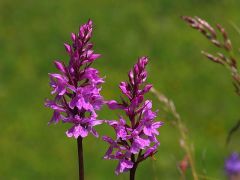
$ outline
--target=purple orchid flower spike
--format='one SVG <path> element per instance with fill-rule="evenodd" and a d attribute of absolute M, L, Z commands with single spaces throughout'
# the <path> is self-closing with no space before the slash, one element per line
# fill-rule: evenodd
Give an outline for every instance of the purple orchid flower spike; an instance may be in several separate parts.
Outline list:
<path fill-rule="evenodd" d="M 45 106 L 50 107 L 54 112 L 49 124 L 53 123 L 57 123 L 61 121 L 64 123 L 69 123 L 73 125 L 66 133 L 67 136 L 76 138 L 78 142 L 79 163 L 79 175 L 80 179 L 84 179 L 83 168 L 82 140 L 90 133 L 97 137 L 99 135 L 93 127 L 102 123 L 102 121 L 97 119 L 97 110 L 99 110 L 103 104 L 103 98 L 100 94 L 101 89 L 100 85 L 105 81 L 99 77 L 99 73 L 97 69 L 90 67 L 93 62 L 100 57 L 100 54 L 95 54 L 93 50 L 93 45 L 90 41 L 92 34 L 92 22 L 90 19 L 87 23 L 81 26 L 77 34 L 73 33 L 71 34 L 72 41 L 71 45 L 65 43 L 64 45 L 70 60 L 68 65 L 66 65 L 60 61 L 55 61 L 54 63 L 56 67 L 60 72 L 59 74 L 54 73 L 50 74 L 50 85 L 53 89 L 51 93 L 55 95 L 54 100 L 46 100 Z"/>
<path fill-rule="evenodd" d="M 119 86 L 122 92 L 126 97 L 127 101 L 122 98 L 122 102 L 118 102 L 114 100 L 108 101 L 106 103 L 110 109 L 119 109 L 124 111 L 127 117 L 128 121 L 121 115 L 118 121 L 106 121 L 107 124 L 114 128 L 116 135 L 116 140 L 106 136 L 102 137 L 110 146 L 107 151 L 104 157 L 106 159 L 114 159 L 119 161 L 115 173 L 117 174 L 125 172 L 130 171 L 130 179 L 133 180 L 135 176 L 135 172 L 138 164 L 149 157 L 153 156 L 157 151 L 157 149 L 160 144 L 156 137 L 159 134 L 158 129 L 163 123 L 154 121 L 157 116 L 156 112 L 152 111 L 152 102 L 149 100 L 144 100 L 144 95 L 151 89 L 152 85 L 145 83 L 147 76 L 146 66 L 148 62 L 147 57 L 141 57 L 128 74 L 129 82 L 121 82 Z"/>
<path fill-rule="evenodd" d="M 235 152 L 233 153 L 226 159 L 225 164 L 225 169 L 227 176 L 228 176 L 229 180 L 235 180 L 240 179 L 240 157 L 238 153 Z"/>

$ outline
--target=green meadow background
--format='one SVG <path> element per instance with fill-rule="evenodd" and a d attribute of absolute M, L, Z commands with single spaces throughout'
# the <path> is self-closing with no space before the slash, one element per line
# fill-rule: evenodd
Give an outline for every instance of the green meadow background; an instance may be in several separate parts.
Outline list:
<path fill-rule="evenodd" d="M 215 52 L 211 44 L 197 32 L 188 27 L 180 18 L 181 15 L 196 15 L 206 19 L 211 23 L 222 23 L 229 32 L 235 47 L 239 47 L 240 36 L 233 27 L 233 23 L 240 26 L 240 1 L 236 0 L 148 0 L 144 1 L 90 0 L 85 1 L 75 0 L 40 0 L 0 0 L 0 149 L 0 180 L 72 180 L 77 179 L 77 153 L 76 140 L 67 138 L 64 133 L 70 126 L 66 124 L 47 125 L 53 111 L 44 107 L 44 99 L 51 97 L 48 76 L 48 72 L 56 72 L 52 61 L 59 58 L 67 63 L 68 59 L 63 46 L 63 42 L 70 42 L 70 32 L 77 32 L 80 24 L 85 23 L 90 17 L 94 22 L 94 35 L 93 40 L 96 52 L 101 53 L 103 57 L 97 61 L 94 66 L 100 70 L 102 76 L 106 76 L 106 82 L 103 86 L 103 94 L 106 99 L 119 99 L 118 82 L 127 79 L 127 73 L 129 69 L 136 61 L 139 56 L 147 55 L 150 60 L 148 68 L 149 72 L 148 81 L 174 101 L 179 112 L 189 130 L 188 134 L 194 145 L 197 170 L 199 174 L 205 174 L 216 179 L 225 179 L 224 168 L 224 160 L 230 152 L 239 150 L 239 133 L 235 134 L 230 145 L 226 146 L 225 142 L 228 132 L 240 117 L 240 98 L 234 93 L 229 72 L 221 66 L 208 61 L 201 55 L 200 50 Z M 184 157 L 184 153 L 179 146 L 179 133 L 171 124 L 154 96 L 149 95 L 154 101 L 154 109 L 160 109 L 158 120 L 164 121 L 165 125 L 161 127 L 159 139 L 161 143 L 155 160 L 149 159 L 140 165 L 137 171 L 136 179 L 170 180 L 179 179 L 180 175 L 177 168 L 177 163 Z M 108 144 L 89 135 L 84 141 L 84 151 L 86 180 L 128 179 L 128 174 L 115 176 L 114 171 L 117 162 L 102 160 Z M 106 107 L 99 115 L 101 119 L 113 119 L 117 118 L 117 112 L 109 112 Z M 100 135 L 108 134 L 113 135 L 113 130 L 107 126 L 97 127 Z M 192 180 L 189 169 L 186 178 Z"/>

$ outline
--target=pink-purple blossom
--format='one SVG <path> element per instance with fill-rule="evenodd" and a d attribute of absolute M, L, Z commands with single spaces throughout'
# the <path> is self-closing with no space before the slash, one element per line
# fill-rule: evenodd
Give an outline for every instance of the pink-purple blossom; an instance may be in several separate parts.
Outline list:
<path fill-rule="evenodd" d="M 154 121 L 158 114 L 154 111 L 152 111 L 152 101 L 144 99 L 144 95 L 151 89 L 152 85 L 145 83 L 147 76 L 146 66 L 148 62 L 147 57 L 141 57 L 128 74 L 129 80 L 128 82 L 121 82 L 119 87 L 126 98 L 119 102 L 112 100 L 106 102 L 110 109 L 119 109 L 125 112 L 122 116 L 119 116 L 119 120 L 106 121 L 106 123 L 114 129 L 116 134 L 116 138 L 111 138 L 105 135 L 102 139 L 110 145 L 104 157 L 106 159 L 113 159 L 118 160 L 118 165 L 115 171 L 116 174 L 122 173 L 128 171 L 142 161 L 156 153 L 157 149 L 160 144 L 156 136 L 159 135 L 158 128 L 162 126 L 162 122 L 158 121 Z"/>
<path fill-rule="evenodd" d="M 46 100 L 45 105 L 53 110 L 53 115 L 49 123 L 57 123 L 61 121 L 65 123 L 69 123 L 74 125 L 65 133 L 69 137 L 73 137 L 77 139 L 79 136 L 83 138 L 87 136 L 90 132 L 91 133 L 98 138 L 98 134 L 93 127 L 102 123 L 102 121 L 97 119 L 97 110 L 99 110 L 103 104 L 103 98 L 100 93 L 101 89 L 100 85 L 105 81 L 100 77 L 97 69 L 91 67 L 93 62 L 101 56 L 93 52 L 93 45 L 90 41 L 92 34 L 92 22 L 90 19 L 87 23 L 81 26 L 78 33 L 71 33 L 72 44 L 65 43 L 64 45 L 70 59 L 67 66 L 64 62 L 58 61 L 53 62 L 60 73 L 50 73 L 50 85 L 52 88 L 51 94 L 55 95 L 54 100 Z"/>
<path fill-rule="evenodd" d="M 225 164 L 225 170 L 227 174 L 230 178 L 234 176 L 236 176 L 240 177 L 240 155 L 237 153 L 235 152 L 233 153 L 226 159 Z"/>

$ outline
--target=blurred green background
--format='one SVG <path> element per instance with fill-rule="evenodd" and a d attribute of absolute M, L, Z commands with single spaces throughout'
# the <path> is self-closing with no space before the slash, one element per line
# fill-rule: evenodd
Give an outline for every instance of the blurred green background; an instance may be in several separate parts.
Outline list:
<path fill-rule="evenodd" d="M 150 58 L 149 68 L 149 80 L 156 88 L 164 93 L 175 102 L 178 111 L 189 129 L 189 135 L 194 144 L 197 169 L 200 174 L 207 173 L 207 175 L 219 179 L 225 179 L 223 167 L 225 158 L 231 151 L 239 150 L 239 133 L 234 135 L 232 143 L 227 148 L 225 141 L 228 131 L 240 117 L 239 107 L 240 103 L 240 98 L 234 93 L 229 73 L 222 67 L 208 61 L 200 54 L 200 50 L 214 50 L 210 43 L 197 32 L 188 27 L 180 18 L 181 15 L 196 15 L 206 19 L 211 23 L 221 22 L 229 32 L 235 47 L 239 47 L 240 36 L 231 25 L 231 21 L 240 26 L 239 0 L 190 0 L 174 1 L 166 0 L 124 1 L 90 0 L 86 1 L 62 0 L 55 1 L 43 0 L 39 1 L 27 0 L 18 1 L 10 0 L 0 0 L 0 112 L 1 116 L 0 125 L 0 179 L 12 180 L 45 179 L 49 180 L 62 179 L 77 179 L 77 153 L 76 140 L 65 137 L 65 131 L 70 126 L 61 124 L 49 126 L 47 124 L 53 111 L 44 107 L 44 99 L 50 96 L 48 72 L 57 72 L 53 65 L 53 59 L 68 60 L 62 44 L 70 41 L 70 32 L 77 32 L 79 25 L 85 22 L 90 18 L 94 21 L 94 36 L 95 50 L 102 54 L 102 58 L 95 63 L 95 67 L 101 71 L 102 76 L 106 76 L 106 82 L 103 86 L 103 94 L 106 99 L 117 99 L 119 95 L 118 83 L 127 78 L 127 72 L 139 56 L 146 55 Z M 177 164 L 185 155 L 179 147 L 179 132 L 165 119 L 166 115 L 160 111 L 159 119 L 165 121 L 165 125 L 160 129 L 161 133 L 159 137 L 161 144 L 155 160 L 149 159 L 138 167 L 136 179 L 172 180 L 180 177 L 177 168 Z M 117 161 L 103 161 L 102 158 L 107 148 L 107 144 L 90 136 L 84 142 L 86 174 L 86 180 L 128 179 L 128 173 L 116 177 L 114 171 Z M 110 112 L 105 108 L 100 114 L 100 119 L 113 119 L 117 117 L 115 112 Z M 101 135 L 113 133 L 111 128 L 103 126 L 97 128 Z M 153 108 L 162 110 L 160 104 L 156 100 Z M 192 179 L 189 170 L 187 179 Z"/>

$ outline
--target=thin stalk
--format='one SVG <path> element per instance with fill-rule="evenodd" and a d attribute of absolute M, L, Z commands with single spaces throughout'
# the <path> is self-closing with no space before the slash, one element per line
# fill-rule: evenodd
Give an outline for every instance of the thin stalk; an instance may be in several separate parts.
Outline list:
<path fill-rule="evenodd" d="M 77 140 L 78 150 L 78 155 L 79 171 L 79 180 L 84 180 L 84 166 L 83 151 L 83 144 L 82 142 L 83 140 L 81 136 L 79 136 Z"/>
<path fill-rule="evenodd" d="M 219 180 L 219 179 L 207 176 L 199 174 L 198 175 L 201 179 L 210 180 Z"/>
<path fill-rule="evenodd" d="M 181 121 L 181 119 L 179 119 L 178 126 L 181 136 L 184 142 L 184 145 L 183 146 L 186 152 L 186 153 L 188 156 L 189 163 L 191 167 L 193 179 L 196 180 L 198 180 L 198 174 L 197 176 L 194 160 L 192 155 L 192 151 L 190 145 L 187 144 L 188 140 L 188 138 L 185 132 L 185 128 Z"/>
<path fill-rule="evenodd" d="M 130 171 L 130 180 L 135 180 L 135 175 L 137 167 L 137 163 L 134 163 L 134 165 L 132 169 Z"/>
<path fill-rule="evenodd" d="M 240 36 L 240 29 L 234 22 L 230 21 L 231 26 L 233 26 L 233 27 Z"/>
<path fill-rule="evenodd" d="M 151 91 L 158 99 L 160 102 L 164 103 L 165 106 L 170 112 L 174 117 L 176 122 L 177 127 L 179 131 L 181 138 L 182 142 L 183 140 L 182 146 L 185 151 L 186 155 L 187 153 L 189 163 L 191 168 L 192 175 L 194 180 L 198 180 L 199 178 L 196 171 L 194 160 L 192 153 L 192 149 L 190 144 L 189 143 L 188 137 L 186 133 L 186 128 L 184 125 L 180 116 L 176 110 L 176 108 L 173 102 L 170 100 L 163 94 L 159 92 L 153 88 L 152 87 Z"/>

